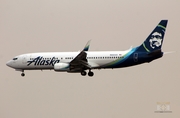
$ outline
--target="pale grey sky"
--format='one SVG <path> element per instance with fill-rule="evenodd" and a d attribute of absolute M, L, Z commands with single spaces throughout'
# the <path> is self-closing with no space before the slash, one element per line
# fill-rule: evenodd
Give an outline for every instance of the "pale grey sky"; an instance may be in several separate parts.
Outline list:
<path fill-rule="evenodd" d="M 180 29 L 179 25 L 180 17 L 180 1 L 178 0 L 112 0 L 79 0 L 77 1 L 69 0 L 0 0 L 0 39 L 1 43 L 0 50 L 0 68 L 1 72 L 0 77 L 0 118 L 50 118 L 54 117 L 69 118 L 117 118 L 121 117 L 126 118 L 138 117 L 155 118 L 176 118 L 180 117 L 179 111 L 180 107 L 180 97 L 179 93 L 180 87 L 179 65 L 180 65 L 179 59 Z M 176 53 L 166 55 L 162 58 L 151 63 L 122 69 L 106 70 L 95 70 L 95 75 L 93 78 L 83 77 L 79 74 L 59 73 L 53 71 L 25 71 L 26 77 L 22 78 L 19 71 L 18 73 L 4 64 L 18 54 L 33 52 L 59 51 L 76 51 L 81 50 L 89 39 L 92 39 L 90 49 L 94 51 L 105 50 L 123 50 L 127 49 L 131 46 L 137 46 L 142 43 L 153 29 L 162 19 L 169 19 L 162 51 L 176 51 Z M 157 102 L 170 102 L 170 106 L 172 113 L 163 113 L 165 114 L 154 113 L 156 110 Z"/>

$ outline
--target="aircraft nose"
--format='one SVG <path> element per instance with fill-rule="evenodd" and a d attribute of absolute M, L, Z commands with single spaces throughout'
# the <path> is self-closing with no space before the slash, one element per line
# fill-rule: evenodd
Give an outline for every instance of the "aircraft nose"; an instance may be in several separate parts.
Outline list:
<path fill-rule="evenodd" d="M 6 64 L 7 66 L 12 67 L 12 61 L 8 61 Z"/>

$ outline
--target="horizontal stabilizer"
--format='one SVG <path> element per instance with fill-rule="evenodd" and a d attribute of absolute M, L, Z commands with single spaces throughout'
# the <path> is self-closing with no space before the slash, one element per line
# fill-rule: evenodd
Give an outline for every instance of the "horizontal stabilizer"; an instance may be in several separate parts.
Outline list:
<path fill-rule="evenodd" d="M 174 52 L 176 51 L 173 51 L 169 52 L 164 52 L 164 54 L 176 53 Z"/>

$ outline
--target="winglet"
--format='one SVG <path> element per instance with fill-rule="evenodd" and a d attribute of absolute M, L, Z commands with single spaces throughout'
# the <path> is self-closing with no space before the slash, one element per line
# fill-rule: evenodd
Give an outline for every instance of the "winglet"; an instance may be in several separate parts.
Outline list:
<path fill-rule="evenodd" d="M 82 51 L 88 51 L 89 49 L 90 44 L 91 40 L 89 40 Z"/>

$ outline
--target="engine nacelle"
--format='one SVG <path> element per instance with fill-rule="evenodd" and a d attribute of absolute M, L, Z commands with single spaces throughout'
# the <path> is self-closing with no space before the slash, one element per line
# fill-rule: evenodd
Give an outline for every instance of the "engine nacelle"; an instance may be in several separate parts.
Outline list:
<path fill-rule="evenodd" d="M 67 63 L 56 63 L 54 66 L 54 70 L 57 71 L 65 71 L 69 70 L 69 64 Z"/>

